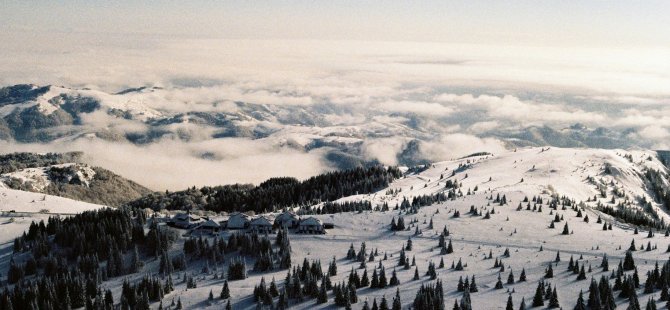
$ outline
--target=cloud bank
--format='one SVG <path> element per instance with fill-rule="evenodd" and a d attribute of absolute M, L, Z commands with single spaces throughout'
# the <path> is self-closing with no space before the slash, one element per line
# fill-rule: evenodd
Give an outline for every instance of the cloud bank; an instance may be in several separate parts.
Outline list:
<path fill-rule="evenodd" d="M 398 155 L 415 139 L 424 159 L 435 161 L 453 158 L 480 151 L 499 152 L 509 145 L 505 138 L 530 126 L 550 127 L 560 131 L 579 123 L 581 127 L 611 129 L 643 148 L 670 148 L 670 66 L 667 49 L 617 49 L 525 47 L 429 43 L 271 40 L 224 40 L 148 39 L 141 36 L 115 37 L 100 43 L 82 34 L 26 41 L 0 34 L 9 44 L 0 53 L 0 85 L 24 83 L 61 85 L 79 90 L 86 89 L 108 106 L 133 112 L 137 119 L 116 118 L 101 110 L 81 117 L 83 133 L 106 131 L 117 135 L 144 134 L 157 128 L 171 133 L 144 145 L 87 138 L 64 139 L 45 144 L 2 143 L 2 152 L 18 150 L 49 151 L 84 150 L 89 156 L 89 160 L 156 189 L 241 182 L 258 182 L 270 176 L 289 175 L 303 178 L 335 167 L 324 158 L 332 149 L 388 164 L 398 164 Z M 227 115 L 225 121 L 234 124 L 234 133 L 221 133 L 221 125 L 203 124 L 185 114 L 191 112 Z M 155 91 L 112 95 L 128 87 L 157 87 Z M 179 119 L 158 127 L 151 122 L 172 117 Z M 211 138 L 223 134 L 237 138 Z"/>

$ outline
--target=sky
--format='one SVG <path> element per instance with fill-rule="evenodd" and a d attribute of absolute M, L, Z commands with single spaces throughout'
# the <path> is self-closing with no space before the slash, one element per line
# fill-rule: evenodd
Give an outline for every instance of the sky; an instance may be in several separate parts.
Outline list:
<path fill-rule="evenodd" d="M 670 42 L 670 29 L 667 22 L 667 13 L 670 9 L 670 2 L 661 0 L 636 1 L 614 0 L 599 0 L 587 1 L 573 0 L 557 1 L 541 0 L 403 1 L 207 1 L 203 0 L 185 1 L 101 1 L 97 0 L 31 1 L 6 0 L 0 8 L 0 27 L 13 34 L 38 33 L 90 33 L 102 38 L 110 34 L 127 34 L 170 37 L 258 39 L 296 39 L 384 41 L 429 41 L 433 42 L 507 44 L 582 46 L 668 46 Z"/>
<path fill-rule="evenodd" d="M 478 1 L 135 1 L 24 1 L 4 0 L 0 8 L 0 86 L 28 83 L 90 89 L 110 94 L 134 86 L 162 86 L 164 91 L 134 101 L 169 114 L 190 111 L 222 111 L 229 102 L 239 101 L 269 105 L 288 111 L 295 107 L 323 113 L 330 130 L 371 126 L 372 137 L 377 125 L 404 127 L 420 124 L 421 150 L 431 160 L 440 161 L 478 151 L 500 152 L 505 146 L 494 138 L 495 133 L 515 131 L 528 126 L 548 126 L 559 129 L 577 123 L 626 133 L 643 148 L 670 149 L 670 29 L 667 16 L 670 1 L 629 1 L 607 0 L 585 1 Z M 208 140 L 212 130 L 186 124 L 180 129 L 199 139 L 187 142 L 169 140 L 146 146 L 83 140 L 34 145 L 0 143 L 0 150 L 58 151 L 81 150 L 90 152 L 93 162 L 158 189 L 237 182 L 258 182 L 275 175 L 293 175 L 301 178 L 331 169 L 320 152 L 300 153 L 277 146 L 289 139 L 301 140 L 308 129 L 291 128 L 265 140 Z M 411 136 L 364 140 L 363 151 L 369 158 L 392 165 Z M 144 130 L 146 126 L 112 118 L 104 112 L 83 118 L 85 128 L 112 128 L 124 132 Z M 192 171 L 192 178 L 168 178 L 165 166 L 181 167 L 180 176 Z M 204 153 L 221 154 L 215 163 L 192 156 Z M 254 164 L 260 157 L 266 165 L 262 170 Z M 157 156 L 163 148 L 171 151 Z"/>

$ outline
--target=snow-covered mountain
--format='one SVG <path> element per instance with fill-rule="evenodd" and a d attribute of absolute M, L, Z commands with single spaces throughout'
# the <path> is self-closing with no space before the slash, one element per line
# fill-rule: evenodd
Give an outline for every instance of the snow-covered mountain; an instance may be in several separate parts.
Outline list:
<path fill-rule="evenodd" d="M 657 152 L 640 150 L 559 148 L 547 147 L 545 148 L 524 148 L 500 154 L 489 154 L 467 157 L 455 160 L 435 163 L 422 172 L 409 175 L 393 184 L 387 189 L 397 193 L 389 196 L 386 191 L 373 194 L 347 197 L 339 201 L 368 200 L 376 204 L 387 202 L 391 204 L 400 203 L 402 199 L 443 192 L 446 180 L 458 181 L 463 193 L 479 191 L 518 193 L 529 195 L 537 193 L 565 196 L 573 200 L 582 201 L 589 206 L 595 206 L 598 202 L 611 204 L 613 195 L 615 201 L 629 203 L 631 207 L 643 207 L 641 201 L 649 202 L 655 213 L 666 222 L 670 222 L 668 210 L 658 203 L 645 174 L 648 171 L 658 171 L 667 176 L 663 186 L 670 186 L 667 179 L 668 171 Z"/>
<path fill-rule="evenodd" d="M 333 284 L 349 282 L 352 272 L 360 276 L 366 271 L 368 277 L 384 268 L 388 280 L 394 272 L 400 284 L 377 288 L 357 288 L 358 301 L 351 307 L 360 309 L 365 301 L 381 303 L 383 297 L 390 304 L 398 290 L 402 309 L 410 309 L 421 286 L 442 280 L 446 309 L 463 298 L 464 293 L 457 290 L 459 279 L 476 278 L 477 291 L 469 293 L 473 309 L 504 309 L 510 295 L 516 310 L 523 299 L 529 309 L 540 280 L 557 290 L 556 300 L 562 308 L 573 308 L 581 290 L 587 298 L 591 278 L 615 284 L 618 276 L 610 277 L 634 241 L 636 252 L 632 251 L 641 287 L 635 291 L 640 303 L 661 299 L 661 287 L 651 287 L 646 294 L 643 288 L 647 273 L 666 260 L 668 209 L 654 192 L 658 188 L 669 189 L 668 169 L 655 151 L 609 149 L 545 148 L 521 148 L 498 154 L 479 153 L 463 158 L 408 169 L 405 175 L 375 193 L 340 198 L 336 203 L 370 201 L 377 210 L 367 211 L 309 215 L 335 226 L 323 235 L 289 233 L 292 265 L 319 260 L 324 267 L 334 258 L 339 272 L 329 278 Z M 189 259 L 186 270 L 173 273 L 175 289 L 160 299 L 165 306 L 178 299 L 185 309 L 218 309 L 230 302 L 234 309 L 252 309 L 263 306 L 253 299 L 254 286 L 274 280 L 280 290 L 285 289 L 286 270 L 251 271 L 254 259 L 248 259 L 247 279 L 229 281 L 230 297 L 226 299 L 217 298 L 224 284 L 227 267 L 240 253 L 228 251 L 223 263 L 214 264 L 195 257 Z M 147 256 L 140 271 L 121 277 L 113 277 L 101 283 L 117 298 L 122 295 L 122 281 L 138 282 L 148 274 L 158 275 L 160 261 Z M 289 300 L 290 307 L 296 309 L 332 309 L 336 293 L 329 290 L 326 303 L 320 304 L 311 296 Z M 345 258 L 351 246 L 357 252 L 364 241 L 366 249 L 365 260 L 376 252 L 363 269 L 361 262 Z M 170 257 L 179 257 L 184 251 L 184 242 L 189 239 L 187 231 L 180 231 L 180 236 L 167 252 Z M 454 253 L 446 253 L 438 246 L 441 234 L 452 245 Z M 615 288 L 614 301 L 621 308 L 629 304 L 629 297 L 620 297 Z M 392 231 L 391 224 L 401 218 L 407 229 Z M 583 276 L 568 267 L 568 261 L 583 267 Z M 410 264 L 406 267 L 398 260 L 402 248 Z M 197 285 L 187 289 L 186 275 L 192 276 Z M 435 277 L 427 275 L 431 263 L 435 264 Z M 438 201 L 420 203 L 421 197 L 432 197 Z M 609 260 L 608 269 L 601 267 L 605 254 Z M 216 220 L 228 218 L 226 213 L 210 217 Z M 222 237 L 228 238 L 235 232 L 223 230 Z M 45 205 L 36 208 L 47 208 L 52 196 L 47 196 Z M 633 275 L 633 270 L 622 271 L 621 275 Z M 279 214 L 262 214 L 271 219 Z M 4 189 L 9 194 L 24 193 Z M 542 308 L 550 304 L 547 297 Z M 19 234 L 14 228 L 7 233 Z M 523 270 L 525 281 L 519 279 Z M 215 298 L 208 299 L 211 290 Z M 158 308 L 159 301 L 150 304 Z M 386 204 L 390 210 L 381 210 Z M 315 211 L 320 205 L 311 206 Z"/>
<path fill-rule="evenodd" d="M 207 94 L 226 90 L 203 90 L 196 88 L 139 87 L 113 93 L 93 89 L 52 86 L 16 85 L 0 89 L 0 140 L 14 140 L 18 142 L 64 142 L 83 139 L 100 139 L 106 141 L 121 141 L 141 145 L 167 140 L 190 142 L 206 141 L 232 137 L 258 140 L 267 145 L 306 152 L 320 151 L 332 167 L 349 168 L 384 157 L 386 162 L 396 162 L 406 165 L 414 165 L 436 160 L 436 151 L 444 142 L 440 138 L 465 125 L 450 119 L 436 121 L 435 115 L 413 112 L 411 102 L 406 104 L 407 111 L 395 111 L 392 105 L 340 105 L 323 102 L 297 103 L 289 100 L 292 96 L 281 94 L 275 103 L 256 103 L 252 100 L 248 101 L 227 100 L 225 93 L 215 96 Z M 579 123 L 565 128 L 533 125 L 502 130 L 495 128 L 478 132 L 480 138 L 493 138 L 503 141 L 508 147 L 549 145 L 563 147 L 626 148 L 636 145 L 632 129 L 622 132 L 604 128 L 589 128 Z M 205 152 L 199 155 L 206 158 L 212 154 Z"/>

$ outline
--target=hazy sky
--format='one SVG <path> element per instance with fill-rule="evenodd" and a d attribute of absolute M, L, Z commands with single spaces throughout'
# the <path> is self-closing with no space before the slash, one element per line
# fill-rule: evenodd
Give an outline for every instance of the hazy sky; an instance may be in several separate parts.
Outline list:
<path fill-rule="evenodd" d="M 566 0 L 558 1 L 536 0 L 400 1 L 166 1 L 100 1 L 96 0 L 28 1 L 5 0 L 0 8 L 0 26 L 6 34 L 23 36 L 27 33 L 83 32 L 95 34 L 102 38 L 106 34 L 138 34 L 218 38 L 273 39 L 335 39 L 409 41 L 437 41 L 448 42 L 547 45 L 630 46 L 670 46 L 670 29 L 667 15 L 670 10 L 670 0 L 629 1 L 613 0 L 586 1 L 582 0 Z"/>
<path fill-rule="evenodd" d="M 278 109 L 299 105 L 318 112 L 325 104 L 332 113 L 319 112 L 333 127 L 350 126 L 353 130 L 373 122 L 405 126 L 407 122 L 420 122 L 421 150 L 436 162 L 482 150 L 497 153 L 503 146 L 491 133 L 510 132 L 528 126 L 549 126 L 559 129 L 577 123 L 626 133 L 626 137 L 644 148 L 670 149 L 670 1 L 571 1 L 524 0 L 520 1 L 212 1 L 102 1 L 94 0 L 32 1 L 3 0 L 0 6 L 0 86 L 25 83 L 93 89 L 113 93 L 129 87 L 162 86 L 165 90 L 141 99 L 107 98 L 120 105 L 148 107 L 170 115 L 190 111 L 217 111 L 228 106 L 211 103 L 240 101 L 274 106 Z M 304 139 L 303 128 L 280 131 L 277 137 L 254 140 L 211 139 L 209 129 L 187 124 L 182 129 L 203 139 L 186 142 L 167 138 L 149 146 L 82 140 L 44 144 L 0 144 L 0 151 L 18 150 L 45 151 L 86 150 L 94 162 L 157 189 L 237 182 L 256 182 L 275 175 L 309 176 L 330 169 L 319 152 L 301 153 L 283 148 L 284 139 Z M 364 142 L 364 155 L 392 165 L 410 137 L 399 136 L 392 139 L 369 139 Z M 121 132 L 144 130 L 143 124 L 127 124 L 101 111 L 82 120 L 86 128 L 112 128 Z M 165 166 L 184 166 L 181 176 L 193 171 L 191 178 L 174 178 L 166 184 Z M 222 155 L 215 162 L 194 156 L 205 152 Z M 157 157 L 162 149 L 173 151 Z M 268 166 L 259 169 L 259 160 Z"/>

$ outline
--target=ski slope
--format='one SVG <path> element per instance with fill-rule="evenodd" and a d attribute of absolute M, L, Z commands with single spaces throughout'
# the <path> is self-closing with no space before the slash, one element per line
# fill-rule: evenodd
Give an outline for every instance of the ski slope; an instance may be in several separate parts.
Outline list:
<path fill-rule="evenodd" d="M 544 278 L 546 267 L 552 264 L 555 277 L 544 280 L 557 288 L 561 308 L 572 309 L 580 291 L 587 292 L 591 278 L 609 277 L 633 240 L 637 247 L 650 245 L 651 251 L 639 250 L 633 253 L 642 284 L 655 263 L 663 264 L 669 258 L 666 252 L 670 239 L 660 232 L 649 238 L 645 229 L 634 235 L 632 225 L 619 222 L 593 208 L 596 202 L 587 200 L 600 194 L 597 184 L 607 184 L 609 191 L 617 187 L 623 189 L 625 197 L 634 202 L 642 196 L 653 202 L 643 176 L 645 169 L 668 170 L 648 151 L 541 148 L 527 148 L 505 153 L 465 158 L 436 163 L 426 170 L 394 181 L 389 187 L 372 194 L 346 197 L 339 202 L 368 199 L 376 206 L 387 202 L 392 210 L 356 212 L 314 216 L 335 225 L 326 235 L 290 235 L 293 265 L 302 264 L 303 259 L 320 260 L 324 270 L 335 256 L 339 273 L 331 278 L 332 284 L 346 281 L 352 268 L 362 275 L 359 262 L 345 259 L 350 244 L 358 251 L 364 241 L 368 250 L 377 250 L 380 255 L 367 264 L 368 278 L 381 263 L 385 268 L 388 280 L 394 268 L 401 283 L 398 287 L 357 289 L 358 301 L 352 308 L 361 309 L 365 300 L 379 302 L 384 295 L 390 304 L 398 288 L 404 309 L 409 309 L 420 285 L 434 282 L 425 275 L 430 261 L 437 265 L 443 258 L 446 268 L 437 268 L 437 278 L 443 281 L 446 310 L 463 296 L 456 289 L 457 279 L 475 276 L 480 291 L 471 294 L 473 309 L 504 309 L 510 293 L 516 310 L 523 297 L 529 309 L 538 281 Z M 176 289 L 163 298 L 164 307 L 180 298 L 185 309 L 221 309 L 227 301 L 217 299 L 208 301 L 209 291 L 217 297 L 221 289 L 226 265 L 210 266 L 210 273 L 202 273 L 203 261 L 191 261 L 187 272 L 197 279 L 197 288 L 187 289 L 183 280 L 184 271 L 173 274 Z M 252 298 L 254 288 L 263 277 L 268 284 L 274 278 L 281 291 L 287 270 L 259 273 L 251 271 L 252 261 L 247 261 L 248 279 L 229 282 L 233 309 L 256 309 L 257 305 Z M 392 209 L 404 199 L 443 191 L 446 180 L 459 181 L 463 195 L 452 200 L 419 208 L 415 215 Z M 148 258 L 141 273 L 115 278 L 103 283 L 119 298 L 123 279 L 135 280 L 158 271 L 158 260 Z M 314 299 L 290 300 L 291 309 L 334 309 L 332 290 L 326 304 L 317 304 Z M 576 204 L 583 202 L 583 218 L 571 207 L 551 209 L 548 204 L 554 195 L 569 197 Z M 437 246 L 440 233 L 444 227 L 448 228 L 455 253 L 441 255 Z M 414 248 L 406 253 L 410 261 L 415 260 L 417 265 L 406 270 L 398 264 L 399 252 L 410 238 Z M 577 275 L 566 269 L 571 257 L 587 270 L 586 280 L 577 280 Z M 403 217 L 408 230 L 395 232 L 389 230 L 392 218 Z M 542 210 L 526 210 L 526 201 L 520 211 L 516 206 L 526 198 L 541 197 L 544 203 L 528 203 Z M 638 297 L 643 308 L 649 298 L 659 299 L 660 291 L 644 295 L 640 287 Z M 511 270 L 518 281 L 522 268 L 526 271 L 527 281 L 506 284 Z M 182 251 L 183 237 L 171 250 L 170 255 L 176 255 Z M 610 272 L 599 267 L 605 253 L 609 259 Z M 490 218 L 468 214 L 472 206 L 482 214 L 491 213 Z M 461 272 L 449 267 L 460 260 L 466 267 Z M 625 308 L 629 300 L 616 297 L 618 308 Z M 495 259 L 503 260 L 505 271 L 493 267 Z M 507 204 L 501 205 L 493 200 L 498 195 L 506 197 Z M 563 218 L 553 229 L 549 226 L 556 215 Z M 502 279 L 503 289 L 494 289 L 499 275 Z M 598 201 L 606 205 L 611 199 L 607 198 L 596 197 Z M 612 230 L 603 230 L 603 223 L 612 223 Z M 665 210 L 657 210 L 661 218 L 668 218 Z M 421 279 L 412 280 L 417 267 Z M 561 234 L 567 223 L 570 234 Z M 508 248 L 510 257 L 502 255 Z M 456 211 L 460 212 L 460 217 L 453 217 Z M 226 256 L 227 262 L 236 254 Z M 47 197 L 48 201 L 55 202 L 55 198 Z M 555 262 L 558 253 L 562 260 Z M 486 259 L 490 252 L 494 259 Z"/>
<path fill-rule="evenodd" d="M 438 277 L 443 281 L 446 297 L 445 306 L 448 310 L 463 294 L 455 290 L 459 277 L 476 276 L 479 292 L 471 294 L 474 309 L 504 309 L 510 292 L 517 309 L 523 297 L 529 309 L 538 282 L 544 275 L 548 264 L 554 264 L 554 278 L 545 280 L 557 288 L 561 307 L 568 309 L 573 307 L 580 290 L 587 292 L 590 280 L 611 275 L 599 267 L 604 254 L 608 255 L 610 270 L 614 270 L 632 241 L 637 245 L 658 247 L 651 251 L 636 251 L 634 255 L 642 282 L 646 271 L 668 259 L 665 251 L 670 241 L 662 232 L 648 239 L 646 230 L 634 235 L 633 228 L 593 209 L 593 203 L 586 203 L 583 214 L 591 219 L 587 223 L 570 208 L 551 210 L 547 204 L 552 194 L 566 195 L 578 203 L 600 193 L 589 177 L 622 187 L 629 198 L 644 197 L 652 201 L 641 174 L 646 168 L 666 170 L 651 152 L 639 151 L 543 148 L 527 148 L 500 154 L 479 156 L 437 163 L 427 170 L 395 181 L 388 187 L 400 192 L 388 194 L 388 188 L 369 195 L 359 195 L 343 198 L 340 202 L 366 199 L 378 204 L 388 202 L 392 208 L 403 199 L 442 191 L 447 178 L 462 183 L 463 196 L 454 200 L 421 208 L 417 214 L 404 216 L 408 231 L 390 232 L 389 227 L 391 219 L 400 215 L 399 211 L 350 213 L 315 216 L 336 226 L 325 235 L 291 235 L 294 265 L 302 263 L 303 259 L 320 260 L 324 269 L 334 256 L 338 262 L 338 275 L 331 279 L 334 284 L 346 280 L 352 268 L 362 275 L 359 263 L 344 258 L 351 243 L 358 252 L 361 242 L 365 242 L 368 250 L 377 249 L 380 254 L 373 263 L 367 263 L 368 277 L 386 252 L 389 260 L 382 260 L 389 279 L 395 267 L 400 281 L 400 286 L 381 289 L 362 288 L 358 290 L 359 302 L 352 307 L 360 310 L 364 301 L 386 297 L 389 304 L 399 288 L 403 309 L 409 308 L 421 283 L 432 283 L 425 275 L 429 261 L 438 264 L 444 258 L 446 269 L 437 269 Z M 211 289 L 216 297 L 224 280 L 214 280 L 212 274 L 201 276 L 198 288 L 185 290 L 184 284 L 177 285 L 177 290 L 166 297 L 165 305 L 173 298 L 180 298 L 186 309 L 219 309 L 226 303 L 220 300 L 206 301 Z M 250 297 L 263 276 L 268 283 L 273 277 L 281 289 L 287 271 L 257 274 L 250 272 L 246 280 L 230 282 L 233 309 L 256 309 L 256 305 Z M 399 250 L 411 237 L 414 250 L 406 252 L 410 260 L 415 257 L 421 280 L 412 280 L 415 266 L 408 270 L 398 267 Z M 312 299 L 302 302 L 291 301 L 291 309 L 333 309 L 333 296 L 331 291 L 326 304 L 318 304 Z M 437 246 L 439 234 L 446 225 L 456 252 L 442 256 Z M 526 197 L 543 197 L 542 212 L 523 210 L 517 212 L 517 205 Z M 576 281 L 577 275 L 566 270 L 570 257 L 592 271 L 587 273 L 587 280 Z M 511 269 L 517 281 L 522 268 L 526 271 L 527 281 L 507 285 L 506 281 Z M 467 214 L 472 205 L 483 213 L 496 209 L 489 219 Z M 501 206 L 490 199 L 498 194 L 507 196 L 508 205 Z M 650 296 L 659 299 L 659 293 L 645 295 L 639 290 L 639 302 L 644 306 Z M 462 271 L 450 270 L 450 265 L 460 259 L 467 267 Z M 602 230 L 603 224 L 596 222 L 600 215 L 604 223 L 613 223 L 613 230 Z M 504 261 L 505 271 L 492 267 L 496 258 Z M 502 278 L 504 289 L 494 289 L 499 274 Z M 548 228 L 557 213 L 565 219 Z M 627 299 L 616 298 L 616 302 L 623 309 L 627 304 Z M 567 222 L 571 235 L 561 234 Z M 603 173 L 605 164 L 611 165 L 610 174 Z M 456 209 L 462 214 L 459 218 L 452 217 Z M 502 257 L 507 248 L 511 257 Z M 485 259 L 491 252 L 495 259 Z M 560 252 L 561 262 L 554 262 Z M 432 218 L 433 229 L 427 227 Z M 658 212 L 666 219 L 668 213 Z M 469 188 L 472 195 L 465 195 Z M 417 226 L 421 233 L 416 235 Z"/>

